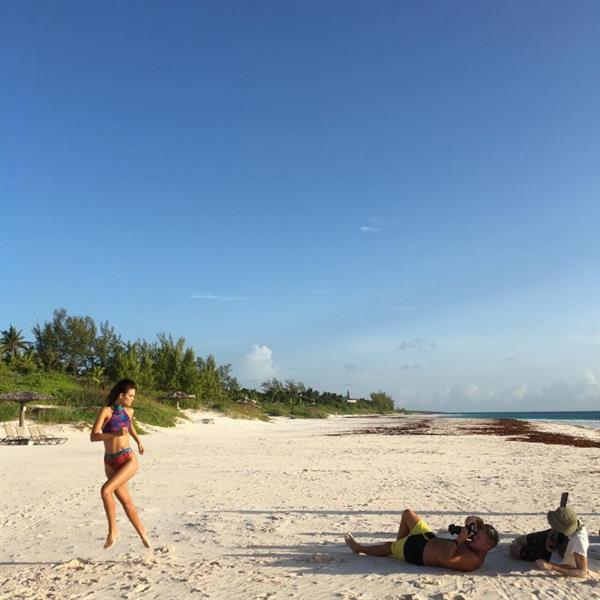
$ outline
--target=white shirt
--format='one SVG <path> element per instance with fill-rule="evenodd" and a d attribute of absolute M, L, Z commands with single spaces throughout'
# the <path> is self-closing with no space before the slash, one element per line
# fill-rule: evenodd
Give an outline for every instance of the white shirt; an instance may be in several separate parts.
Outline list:
<path fill-rule="evenodd" d="M 589 547 L 589 541 L 586 528 L 583 525 L 580 529 L 568 536 L 568 544 L 563 558 L 555 550 L 551 557 L 550 562 L 567 566 L 576 567 L 574 552 L 583 556 L 587 556 L 587 552 Z"/>

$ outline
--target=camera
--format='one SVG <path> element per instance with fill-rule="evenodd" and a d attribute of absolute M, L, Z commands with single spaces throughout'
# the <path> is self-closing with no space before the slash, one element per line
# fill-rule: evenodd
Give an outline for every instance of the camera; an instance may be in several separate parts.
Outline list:
<path fill-rule="evenodd" d="M 469 539 L 475 536 L 478 530 L 477 522 L 471 521 L 466 524 Z M 448 530 L 451 535 L 458 535 L 462 532 L 462 527 L 451 523 L 448 527 Z"/>

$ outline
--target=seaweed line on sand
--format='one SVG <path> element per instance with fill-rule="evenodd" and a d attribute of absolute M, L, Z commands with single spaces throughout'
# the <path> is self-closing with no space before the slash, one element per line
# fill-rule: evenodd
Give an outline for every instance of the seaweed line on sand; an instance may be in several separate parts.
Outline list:
<path fill-rule="evenodd" d="M 399 425 L 370 427 L 329 434 L 331 436 L 354 435 L 360 434 L 367 435 L 440 435 L 493 435 L 506 437 L 508 441 L 515 441 L 587 448 L 600 448 L 600 440 L 585 438 L 563 433 L 541 431 L 535 428 L 531 422 L 514 419 L 492 419 L 479 422 L 458 425 L 454 430 L 438 427 L 439 422 L 432 419 L 418 421 L 413 421 Z"/>

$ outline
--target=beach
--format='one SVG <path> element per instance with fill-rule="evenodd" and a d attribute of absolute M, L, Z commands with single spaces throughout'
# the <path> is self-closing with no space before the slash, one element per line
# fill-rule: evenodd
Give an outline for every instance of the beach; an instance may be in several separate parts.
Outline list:
<path fill-rule="evenodd" d="M 83 598 L 222 598 L 261 599 L 314 598 L 351 600 L 501 598 L 600 598 L 600 578 L 575 579 L 544 572 L 509 557 L 508 546 L 516 535 L 547 528 L 546 511 L 557 507 L 562 491 L 570 492 L 570 503 L 590 531 L 589 568 L 600 573 L 600 449 L 592 447 L 513 441 L 470 420 L 429 417 L 332 417 L 322 420 L 274 419 L 270 422 L 237 420 L 206 413 L 187 413 L 190 419 L 171 429 L 150 428 L 143 438 L 146 451 L 129 489 L 150 537 L 152 548 L 146 551 L 118 506 L 120 535 L 112 549 L 103 550 L 107 524 L 100 500 L 100 487 L 104 480 L 102 443 L 89 443 L 89 431 L 63 426 L 49 427 L 50 432 L 70 438 L 61 446 L 0 446 L 0 548 L 0 598 L 44 599 Z M 446 536 L 449 523 L 461 523 L 468 514 L 480 515 L 498 529 L 501 542 L 478 571 L 463 574 L 431 567 L 419 567 L 394 559 L 354 555 L 344 543 L 344 532 L 351 531 L 360 542 L 375 543 L 394 539 L 404 507 L 411 507 L 425 518 L 435 532 Z M 600 442 L 600 431 L 566 424 L 533 424 L 538 430 Z"/>

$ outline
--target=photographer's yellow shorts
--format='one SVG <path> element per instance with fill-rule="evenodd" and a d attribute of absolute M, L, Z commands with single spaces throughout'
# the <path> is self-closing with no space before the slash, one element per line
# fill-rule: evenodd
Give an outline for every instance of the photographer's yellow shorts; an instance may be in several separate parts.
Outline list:
<path fill-rule="evenodd" d="M 391 549 L 393 556 L 402 560 L 405 560 L 404 553 L 404 546 L 408 538 L 414 535 L 423 534 L 432 532 L 432 531 L 424 519 L 420 519 L 417 523 L 409 533 L 408 535 L 392 543 Z"/>

